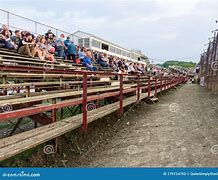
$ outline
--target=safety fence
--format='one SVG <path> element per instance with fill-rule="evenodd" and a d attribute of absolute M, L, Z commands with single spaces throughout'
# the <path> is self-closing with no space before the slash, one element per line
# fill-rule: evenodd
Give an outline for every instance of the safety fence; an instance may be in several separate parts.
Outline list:
<path fill-rule="evenodd" d="M 203 86 L 204 86 L 210 90 L 214 91 L 218 91 L 218 34 L 215 30 L 214 34 L 214 38 L 213 36 L 212 40 L 210 39 L 207 49 L 204 53 L 201 54 L 199 65 L 200 69 L 198 73 L 199 75 L 200 81 L 200 85 Z"/>
<path fill-rule="evenodd" d="M 10 29 L 10 30 L 15 31 L 13 30 L 28 31 L 32 33 L 32 34 L 39 35 L 43 35 L 49 30 L 50 30 L 58 37 L 62 34 L 66 35 L 65 36 L 65 37 L 70 35 L 71 39 L 73 40 L 76 45 L 78 45 L 78 39 L 81 37 L 76 36 L 69 32 L 59 29 L 43 23 L 35 21 L 31 19 L 18 15 L 2 9 L 0 9 L 0 25 L 4 25 L 3 24 L 7 25 Z M 24 26 L 25 28 L 25 29 L 23 28 Z"/>

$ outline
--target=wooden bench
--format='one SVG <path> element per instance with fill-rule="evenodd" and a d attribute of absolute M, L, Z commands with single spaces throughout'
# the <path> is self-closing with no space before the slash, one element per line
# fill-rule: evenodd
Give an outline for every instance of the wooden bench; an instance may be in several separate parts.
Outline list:
<path fill-rule="evenodd" d="M 9 137 L 2 139 L 0 139 L 0 160 L 4 160 L 10 157 L 25 151 L 38 145 L 48 141 L 62 135 L 79 127 L 82 125 L 82 114 L 81 114 L 74 116 L 48 125 L 47 125 L 28 131 Z M 119 108 L 119 102 L 118 102 L 98 108 L 90 112 L 88 112 L 88 123 L 92 123 L 91 122 L 110 114 L 118 110 Z M 123 106 L 125 107 L 131 104 L 136 102 L 136 96 L 132 96 L 123 100 Z M 142 93 L 140 99 L 143 99 L 147 97 L 147 93 Z"/>

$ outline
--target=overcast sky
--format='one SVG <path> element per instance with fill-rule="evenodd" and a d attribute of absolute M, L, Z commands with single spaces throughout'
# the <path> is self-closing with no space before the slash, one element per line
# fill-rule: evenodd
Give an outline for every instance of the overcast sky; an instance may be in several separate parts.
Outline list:
<path fill-rule="evenodd" d="M 218 28 L 218 26 L 215 22 L 218 18 L 218 0 L 76 0 L 0 0 L 0 8 L 29 18 L 70 32 L 74 32 L 78 30 L 89 32 L 95 35 L 124 47 L 130 49 L 136 48 L 141 50 L 144 54 L 153 59 L 155 63 L 171 59 L 182 60 L 192 60 L 197 62 L 201 53 L 204 48 L 204 44 L 208 42 L 208 38 L 212 36 L 211 30 Z M 0 21 L 5 18 L 0 14 Z"/>

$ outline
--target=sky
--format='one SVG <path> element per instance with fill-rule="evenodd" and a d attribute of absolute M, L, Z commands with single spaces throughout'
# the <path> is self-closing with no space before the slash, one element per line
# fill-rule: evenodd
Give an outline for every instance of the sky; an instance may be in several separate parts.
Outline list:
<path fill-rule="evenodd" d="M 128 49 L 139 49 L 155 63 L 160 63 L 169 60 L 191 60 L 198 63 L 200 55 L 206 47 L 204 46 L 213 35 L 211 31 L 218 28 L 218 26 L 215 22 L 218 18 L 218 0 L 0 0 L 0 8 L 43 23 L 72 33 L 78 30 L 88 32 Z M 24 29 L 30 26 L 34 26 L 34 23 L 29 23 L 23 21 L 19 18 L 11 17 L 11 22 L 22 25 Z M 0 23 L 4 23 L 6 17 L 4 13 L 0 12 Z"/>

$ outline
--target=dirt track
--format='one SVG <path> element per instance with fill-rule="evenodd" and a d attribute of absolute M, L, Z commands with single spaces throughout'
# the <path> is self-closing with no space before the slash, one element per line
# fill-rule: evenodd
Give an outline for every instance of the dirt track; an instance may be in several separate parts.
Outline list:
<path fill-rule="evenodd" d="M 113 133 L 113 138 L 102 142 L 100 146 L 98 144 L 93 150 L 86 153 L 86 158 L 80 161 L 80 166 L 103 167 L 190 167 L 188 166 L 196 167 L 209 166 L 218 167 L 218 94 L 212 93 L 197 85 L 187 84 L 176 90 L 167 93 L 160 98 L 160 102 L 155 104 L 149 105 L 144 104 L 136 108 L 134 112 L 129 113 L 127 117 L 122 118 L 123 122 L 118 124 L 117 131 Z"/>

